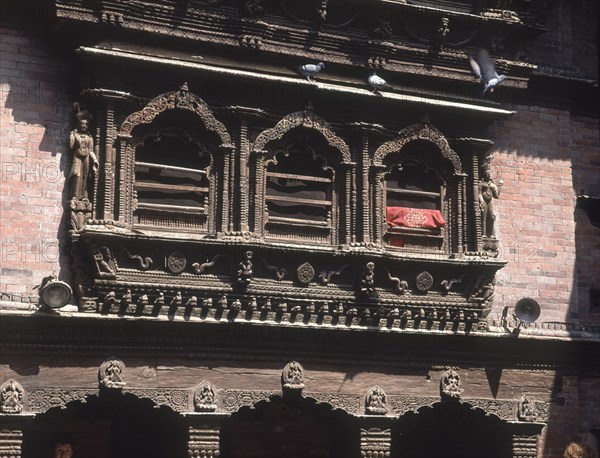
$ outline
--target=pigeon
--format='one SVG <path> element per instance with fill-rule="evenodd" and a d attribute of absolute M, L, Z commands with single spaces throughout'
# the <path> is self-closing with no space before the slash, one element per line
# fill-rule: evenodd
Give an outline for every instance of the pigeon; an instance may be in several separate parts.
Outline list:
<path fill-rule="evenodd" d="M 319 64 L 308 64 L 302 65 L 299 69 L 300 73 L 305 76 L 306 76 L 308 81 L 312 82 L 316 82 L 310 77 L 314 77 L 324 68 L 325 64 L 322 62 L 317 63 Z"/>
<path fill-rule="evenodd" d="M 368 83 L 373 87 L 373 91 L 370 92 L 373 93 L 378 93 L 379 90 L 384 88 L 388 89 L 392 89 L 392 86 L 387 83 L 384 79 L 380 77 L 374 72 L 373 73 L 368 79 Z"/>
<path fill-rule="evenodd" d="M 479 63 L 473 57 L 469 55 L 469 61 L 474 74 L 484 83 L 483 96 L 488 91 L 493 92 L 496 86 L 503 81 L 507 77 L 504 75 L 498 75 L 493 62 L 489 54 L 485 49 L 480 49 L 478 57 Z"/>

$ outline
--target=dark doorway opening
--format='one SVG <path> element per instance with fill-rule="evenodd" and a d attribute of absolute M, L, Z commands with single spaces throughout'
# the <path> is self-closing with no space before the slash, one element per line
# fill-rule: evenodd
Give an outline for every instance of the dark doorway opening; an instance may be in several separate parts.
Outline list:
<path fill-rule="evenodd" d="M 223 425 L 221 437 L 221 458 L 228 458 L 352 458 L 360 456 L 360 428 L 356 420 L 345 412 L 340 410 L 333 410 L 329 404 L 317 404 L 315 400 L 305 398 L 285 399 L 274 395 L 269 402 L 261 401 L 252 408 L 244 407 L 230 417 Z"/>
<path fill-rule="evenodd" d="M 450 401 L 419 409 L 419 413 L 409 413 L 399 418 L 392 430 L 392 457 L 403 458 L 512 458 L 512 434 L 507 424 L 495 416 L 486 415 L 481 409 L 473 409 L 469 404 Z"/>
<path fill-rule="evenodd" d="M 23 458 L 40 458 L 53 457 L 51 447 L 52 437 L 58 432 L 68 433 L 73 439 L 74 457 L 81 458 L 130 458 L 134 457 L 155 458 L 180 458 L 187 457 L 187 442 L 188 432 L 186 424 L 181 416 L 167 407 L 157 408 L 153 402 L 147 399 L 139 399 L 133 395 L 116 392 L 87 398 L 85 403 L 79 401 L 68 404 L 66 409 L 54 408 L 36 417 L 24 431 L 23 444 Z"/>

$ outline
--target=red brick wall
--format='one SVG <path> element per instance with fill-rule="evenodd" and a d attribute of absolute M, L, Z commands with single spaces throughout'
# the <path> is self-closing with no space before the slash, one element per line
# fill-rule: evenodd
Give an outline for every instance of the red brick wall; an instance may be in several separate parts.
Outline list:
<path fill-rule="evenodd" d="M 68 257 L 62 246 L 63 236 L 60 229 L 64 200 L 63 191 L 66 165 L 65 156 L 65 140 L 70 124 L 70 101 L 73 84 L 63 59 L 55 54 L 48 42 L 35 39 L 28 34 L 11 29 L 2 28 L 0 32 L 0 149 L 1 153 L 0 234 L 1 292 L 26 294 L 46 276 L 53 272 L 64 277 L 67 273 L 60 268 L 67 265 Z"/>
<path fill-rule="evenodd" d="M 495 179 L 504 181 L 500 198 L 497 202 L 497 234 L 500 240 L 502 257 L 509 264 L 498 274 L 494 312 L 500 315 L 504 306 L 513 306 L 520 298 L 528 296 L 538 300 L 543 310 L 539 321 L 554 321 L 587 324 L 600 324 L 598 313 L 590 314 L 589 287 L 600 286 L 600 268 L 598 264 L 600 232 L 590 224 L 584 212 L 578 211 L 574 219 L 576 196 L 582 192 L 600 195 L 597 178 L 600 174 L 598 131 L 597 120 L 571 117 L 567 111 L 535 107 L 516 106 L 517 114 L 509 119 L 496 123 L 491 132 L 495 145 L 492 165 Z"/>

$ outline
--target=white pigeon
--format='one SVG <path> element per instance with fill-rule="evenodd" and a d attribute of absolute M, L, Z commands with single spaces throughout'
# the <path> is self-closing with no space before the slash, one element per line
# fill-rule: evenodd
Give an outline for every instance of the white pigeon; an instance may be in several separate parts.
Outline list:
<path fill-rule="evenodd" d="M 473 57 L 469 55 L 469 62 L 474 73 L 484 83 L 483 96 L 488 91 L 493 92 L 496 86 L 502 82 L 507 77 L 504 75 L 498 75 L 493 62 L 487 50 L 481 49 L 478 55 L 478 63 Z"/>
<path fill-rule="evenodd" d="M 319 64 L 308 64 L 302 65 L 299 69 L 300 73 L 305 76 L 306 76 L 308 81 L 312 82 L 316 82 L 310 77 L 313 77 L 321 71 L 325 66 L 326 65 L 322 62 L 317 63 Z"/>
<path fill-rule="evenodd" d="M 371 92 L 372 93 L 377 93 L 381 89 L 392 89 L 392 86 L 387 83 L 384 79 L 380 77 L 374 72 L 370 75 L 368 79 L 368 83 L 374 88 Z"/>

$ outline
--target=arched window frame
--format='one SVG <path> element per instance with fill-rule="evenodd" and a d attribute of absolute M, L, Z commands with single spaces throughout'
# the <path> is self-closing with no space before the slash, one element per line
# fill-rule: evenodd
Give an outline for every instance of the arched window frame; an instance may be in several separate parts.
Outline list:
<path fill-rule="evenodd" d="M 395 154 L 402 159 L 402 151 L 405 146 L 414 141 L 425 141 L 431 143 L 440 154 L 440 164 L 445 164 L 438 171 L 439 176 L 443 178 L 445 186 L 441 210 L 446 223 L 443 233 L 443 244 L 430 250 L 455 253 L 462 252 L 465 237 L 464 230 L 466 218 L 466 204 L 464 196 L 466 181 L 466 176 L 459 156 L 450 146 L 447 140 L 441 132 L 428 123 L 419 123 L 407 127 L 401 131 L 396 138 L 381 145 L 374 153 L 372 164 L 375 185 L 374 194 L 374 208 L 376 213 L 374 217 L 374 242 L 385 246 L 385 236 L 388 231 L 388 225 L 386 219 L 386 176 L 397 163 L 389 164 L 389 158 Z M 418 239 L 418 234 L 413 236 Z"/>
<path fill-rule="evenodd" d="M 227 185 L 218 183 L 217 176 L 222 175 L 214 167 L 214 154 L 220 154 L 223 158 L 223 169 L 228 167 L 234 147 L 231 136 L 223 124 L 215 118 L 207 104 L 195 94 L 189 92 L 186 83 L 179 90 L 165 93 L 158 96 L 152 100 L 141 110 L 130 114 L 121 125 L 117 137 L 116 145 L 119 159 L 118 171 L 119 177 L 118 185 L 119 191 L 116 201 L 116 210 L 119 222 L 130 226 L 134 226 L 134 215 L 137 205 L 135 186 L 135 176 L 136 148 L 143 142 L 144 136 L 138 135 L 136 130 L 139 126 L 150 125 L 162 114 L 174 110 L 186 111 L 196 116 L 211 137 L 216 140 L 216 151 L 211 151 L 210 164 L 207 170 L 209 177 L 209 192 L 210 208 L 207 212 L 208 223 L 206 231 L 211 234 L 215 234 L 218 229 L 218 217 L 214 203 L 218 186 L 224 190 L 228 189 Z M 228 199 L 224 197 L 221 220 L 227 221 L 230 209 Z M 203 143 L 203 139 L 193 139 Z M 222 176 L 227 176 L 224 172 Z"/>
<path fill-rule="evenodd" d="M 269 166 L 277 163 L 276 154 L 281 152 L 281 148 L 273 147 L 289 133 L 298 129 L 304 129 L 306 133 L 319 135 L 324 139 L 330 150 L 337 155 L 333 169 L 332 181 L 333 191 L 331 206 L 332 221 L 328 228 L 329 233 L 320 239 L 316 234 L 313 242 L 325 241 L 331 244 L 348 244 L 350 239 L 350 222 L 352 217 L 351 200 L 350 194 L 352 177 L 355 172 L 355 165 L 352 161 L 349 147 L 344 140 L 337 136 L 326 122 L 309 110 L 304 110 L 287 115 L 278 122 L 276 126 L 260 133 L 252 145 L 251 152 L 251 158 L 254 166 L 255 184 L 253 191 L 253 231 L 261 237 L 271 238 L 266 228 L 268 222 L 266 208 L 267 171 Z M 310 243 L 310 231 L 305 242 Z M 301 229 L 310 229 L 309 223 Z M 335 158 L 327 157 L 330 163 Z M 321 157 L 326 155 L 318 153 Z"/>

